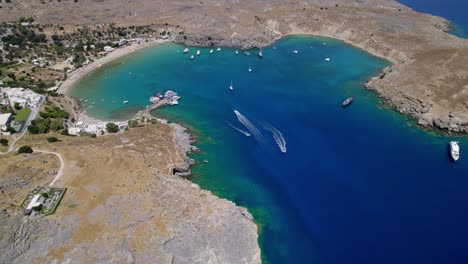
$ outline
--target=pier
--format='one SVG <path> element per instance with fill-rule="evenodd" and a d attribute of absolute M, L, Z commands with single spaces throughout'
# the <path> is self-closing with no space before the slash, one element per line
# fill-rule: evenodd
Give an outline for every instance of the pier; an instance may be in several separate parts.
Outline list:
<path fill-rule="evenodd" d="M 143 117 L 152 117 L 150 113 L 154 110 L 158 108 L 168 104 L 169 102 L 169 100 L 164 98 L 165 99 L 160 99 L 160 100 L 145 108 L 145 109 L 138 112 L 137 116 Z"/>

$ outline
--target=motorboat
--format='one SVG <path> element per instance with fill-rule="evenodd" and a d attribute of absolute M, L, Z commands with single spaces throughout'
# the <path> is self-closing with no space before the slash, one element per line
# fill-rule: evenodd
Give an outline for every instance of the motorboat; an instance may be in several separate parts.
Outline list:
<path fill-rule="evenodd" d="M 298 54 L 298 50 L 294 50 L 294 54 Z"/>
<path fill-rule="evenodd" d="M 249 66 L 248 71 L 251 72 L 252 72 L 252 69 L 250 65 Z"/>
<path fill-rule="evenodd" d="M 450 144 L 450 148 L 451 156 L 454 161 L 458 161 L 460 156 L 460 149 L 457 141 L 451 141 Z"/>
<path fill-rule="evenodd" d="M 199 56 L 201 52 L 199 51 L 201 50 L 197 50 L 196 55 Z"/>
<path fill-rule="evenodd" d="M 235 53 L 235 54 L 239 54 L 239 52 L 236 48 Z"/>
<path fill-rule="evenodd" d="M 246 51 L 244 53 L 246 56 L 250 56 L 250 52 Z"/>
<path fill-rule="evenodd" d="M 263 53 L 261 49 L 258 54 L 259 59 L 260 58 L 263 58 Z"/>
<path fill-rule="evenodd" d="M 325 60 L 327 62 L 329 62 L 331 60 L 328 56 Z"/>
<path fill-rule="evenodd" d="M 229 88 L 232 92 L 234 90 L 233 85 L 231 80 L 231 83 L 229 87 Z"/>
<path fill-rule="evenodd" d="M 220 46 L 219 48 L 218 46 L 217 51 L 220 52 L 221 50 Z"/>
<path fill-rule="evenodd" d="M 213 53 L 213 49 L 210 49 L 209 53 L 212 54 Z"/>
<path fill-rule="evenodd" d="M 183 53 L 188 53 L 189 51 L 188 47 L 187 49 L 186 47 L 183 51 Z"/>
<path fill-rule="evenodd" d="M 194 60 L 194 55 L 191 55 L 190 59 L 193 60 Z"/>
<path fill-rule="evenodd" d="M 353 98 L 351 97 L 347 98 L 342 104 L 343 107 L 345 107 L 349 105 L 353 102 Z"/>
<path fill-rule="evenodd" d="M 128 102 L 130 101 L 127 100 L 123 101 L 123 104 L 128 104 Z"/>

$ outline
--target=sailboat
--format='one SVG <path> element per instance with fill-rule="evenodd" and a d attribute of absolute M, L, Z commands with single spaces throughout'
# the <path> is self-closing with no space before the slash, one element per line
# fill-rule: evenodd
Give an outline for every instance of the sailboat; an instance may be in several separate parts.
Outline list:
<path fill-rule="evenodd" d="M 229 87 L 230 91 L 233 91 L 234 87 L 233 89 L 232 79 L 231 82 L 231 83 Z"/>

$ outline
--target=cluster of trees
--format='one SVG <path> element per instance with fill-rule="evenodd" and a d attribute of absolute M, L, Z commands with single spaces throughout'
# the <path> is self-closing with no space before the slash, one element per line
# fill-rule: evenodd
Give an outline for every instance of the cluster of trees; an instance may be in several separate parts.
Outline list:
<path fill-rule="evenodd" d="M 13 45 L 21 47 L 23 47 L 28 43 L 43 43 L 47 42 L 47 39 L 45 34 L 36 34 L 34 30 L 32 30 L 20 25 L 17 25 L 17 27 L 12 29 L 11 34 L 2 37 L 2 41 L 6 44 L 9 45 Z"/>

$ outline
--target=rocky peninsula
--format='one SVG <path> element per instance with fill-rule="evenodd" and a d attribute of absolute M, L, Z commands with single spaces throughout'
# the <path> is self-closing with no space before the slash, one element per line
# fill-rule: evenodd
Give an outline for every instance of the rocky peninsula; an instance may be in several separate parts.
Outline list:
<path fill-rule="evenodd" d="M 23 263 L 27 262 L 46 263 L 159 263 L 261 263 L 260 251 L 257 241 L 257 227 L 248 211 L 227 200 L 221 199 L 187 180 L 172 174 L 172 168 L 186 162 L 185 151 L 190 149 L 190 140 L 182 129 L 158 122 L 133 128 L 124 133 L 96 138 L 57 136 L 60 141 L 53 145 L 47 142 L 46 135 L 26 135 L 22 142 L 36 149 L 47 149 L 61 153 L 65 162 L 64 175 L 56 182 L 55 186 L 66 186 L 68 190 L 55 214 L 50 216 L 22 216 L 21 212 L 16 212 L 12 203 L 20 202 L 26 192 L 37 184 L 50 182 L 53 178 L 49 172 L 58 168 L 58 161 L 56 157 L 39 153 L 19 155 L 1 156 L 0 177 L 3 183 L 1 188 L 0 239 L 1 263 Z M 24 164 L 18 172 L 18 163 Z"/>

